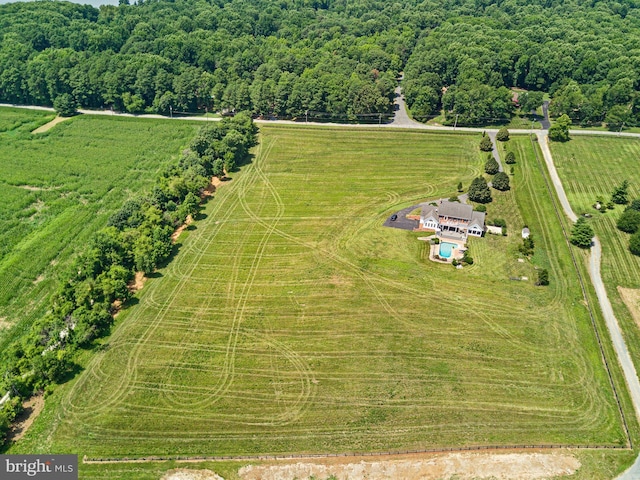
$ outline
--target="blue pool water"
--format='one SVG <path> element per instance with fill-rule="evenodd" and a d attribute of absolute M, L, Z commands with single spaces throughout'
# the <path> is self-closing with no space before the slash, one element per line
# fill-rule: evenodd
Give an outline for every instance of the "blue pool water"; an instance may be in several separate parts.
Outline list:
<path fill-rule="evenodd" d="M 450 243 L 446 242 L 442 242 L 444 243 L 440 243 L 439 254 L 440 257 L 445 258 L 450 258 L 452 253 L 452 250 L 458 246 L 455 244 Z"/>

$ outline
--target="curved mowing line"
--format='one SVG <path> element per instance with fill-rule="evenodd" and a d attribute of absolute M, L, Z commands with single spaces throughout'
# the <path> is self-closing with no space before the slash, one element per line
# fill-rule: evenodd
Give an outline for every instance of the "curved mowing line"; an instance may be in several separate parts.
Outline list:
<path fill-rule="evenodd" d="M 327 254 L 327 250 L 330 254 L 328 257 L 344 268 L 349 271 L 355 271 L 357 276 L 364 280 L 364 281 L 378 299 L 381 297 L 381 304 L 391 316 L 398 315 L 398 312 L 395 312 L 389 303 L 389 292 L 382 293 L 382 289 L 385 287 L 394 286 L 394 281 L 390 279 L 386 279 L 384 276 L 366 271 L 347 259 L 340 255 L 340 250 L 337 245 L 332 245 L 325 251 L 319 252 L 319 255 Z M 276 224 L 277 222 L 277 217 L 269 217 L 267 223 L 267 216 L 260 219 L 264 222 L 263 224 L 270 236 L 274 231 L 278 234 L 282 233 Z M 246 303 L 245 287 L 249 289 L 257 284 L 254 281 L 249 288 L 246 283 L 242 290 L 238 295 L 240 297 L 238 301 L 242 302 L 244 296 L 245 303 L 241 312 L 240 315 L 244 315 L 249 309 Z M 344 237 L 342 240 L 344 245 L 349 245 L 350 238 L 347 237 L 358 234 L 358 229 L 351 229 L 347 228 L 342 232 Z M 241 199 L 245 202 L 243 206 L 250 210 L 246 204 L 246 191 L 253 183 L 246 182 L 242 185 L 246 190 L 240 192 Z M 304 242 L 300 239 L 298 239 L 298 243 L 312 249 L 315 247 L 315 244 L 308 242 Z M 587 405 L 593 406 L 592 397 L 584 398 L 584 404 Z M 199 258 L 202 259 L 205 255 L 206 249 L 201 251 L 196 248 L 192 250 L 201 254 Z M 238 328 L 237 335 L 245 335 L 246 333 L 243 328 Z M 145 344 L 146 347 L 153 345 L 154 343 L 149 337 Z M 256 261 L 260 262 L 265 255 L 256 260 L 257 257 L 254 254 L 252 268 Z M 376 220 L 372 220 L 362 228 L 373 225 Z M 226 391 L 232 394 L 237 394 L 232 388 Z M 274 188 L 267 180 L 266 184 L 267 188 Z M 260 169 L 260 171 L 253 172 L 264 176 L 264 172 Z M 241 349 L 237 347 L 237 341 L 233 351 L 240 351 Z M 600 448 L 625 448 L 620 446 L 612 447 L 604 447 L 600 446 Z M 277 365 L 271 370 L 276 372 L 276 376 L 278 375 L 277 370 Z M 290 402 L 290 394 L 287 394 L 288 397 L 286 403 Z M 157 432 L 150 432 L 149 435 L 157 435 Z M 406 288 L 406 285 L 402 285 L 405 287 L 402 291 L 412 290 Z M 267 354 L 273 357 L 271 351 L 268 350 Z M 172 317 L 163 316 L 163 326 L 164 324 L 164 318 L 170 318 Z M 193 242 L 189 245 L 195 246 L 197 242 Z M 274 336 L 272 330 L 269 335 L 270 337 Z M 180 264 L 176 264 L 176 268 L 182 265 L 182 261 Z M 397 435 L 401 435 L 402 434 L 400 430 L 398 430 Z M 248 434 L 243 438 L 250 438 L 250 434 Z M 159 386 L 161 388 L 168 385 L 164 384 Z M 395 436 L 396 432 L 388 432 Z M 139 386 L 141 382 L 136 381 L 136 384 Z M 211 301 L 211 297 L 209 297 L 207 304 Z M 139 363 L 135 368 L 141 368 Z M 479 447 L 479 449 L 485 449 L 488 447 Z M 255 215 L 255 212 L 247 213 Z M 239 273 L 236 270 L 236 278 Z M 94 432 L 100 430 L 94 428 Z M 463 448 L 459 450 L 467 450 L 467 448 Z M 387 310 L 388 306 L 392 311 Z M 154 293 L 158 289 L 153 289 Z M 498 324 L 496 328 L 501 328 Z M 404 426 L 402 430 L 407 430 Z M 202 232 L 199 238 L 202 238 Z M 236 298 L 235 292 L 233 298 Z M 135 385 L 131 388 L 137 388 Z M 255 178 L 254 176 L 253 182 L 255 182 Z M 235 313 L 239 313 L 237 309 Z M 573 383 L 577 383 L 578 379 Z M 174 412 L 177 410 L 172 410 L 170 411 Z M 504 446 L 500 446 L 500 448 L 504 448 Z M 136 438 L 134 437 L 126 437 L 129 438 Z M 234 374 L 235 372 L 235 365 L 234 367 Z M 196 261 L 194 265 L 198 263 Z M 198 312 L 198 309 L 194 310 Z M 299 353 L 295 355 L 299 356 Z M 567 412 L 569 415 L 571 412 Z M 202 436 L 197 438 L 203 438 Z M 397 282 L 395 282 L 396 286 Z M 582 372 L 583 376 L 584 372 Z M 348 231 L 353 230 L 355 231 Z"/>
<path fill-rule="evenodd" d="M 81 407 L 72 403 L 72 397 L 81 396 L 78 392 L 82 389 L 89 376 L 85 375 L 73 386 L 71 391 L 61 403 L 66 414 L 76 418 L 83 413 L 93 416 L 97 413 L 105 411 L 108 407 L 113 405 L 127 394 L 129 386 L 137 381 L 136 369 L 135 365 L 139 364 L 138 358 L 141 353 L 143 345 L 150 339 L 152 334 L 156 331 L 167 312 L 172 299 L 176 298 L 180 289 L 185 287 L 186 279 L 177 283 L 168 297 L 166 302 L 162 305 L 160 311 L 156 316 L 156 320 L 150 323 L 145 332 L 129 353 L 127 368 L 120 376 L 120 382 L 112 388 L 110 393 L 96 400 L 91 406 Z M 135 321 L 142 313 L 142 309 L 138 309 L 135 316 L 129 318 L 127 323 L 119 330 L 119 334 L 112 342 L 112 348 L 117 346 L 117 340 L 122 337 L 127 338 L 125 334 L 128 328 L 134 328 Z M 90 371 L 101 366 L 102 357 L 95 357 L 86 370 Z M 236 183 L 236 187 L 246 181 L 247 175 L 240 178 Z M 225 212 L 225 217 L 229 217 L 234 209 L 229 207 Z M 198 253 L 192 265 L 192 271 L 197 267 Z M 154 292 L 158 287 L 157 281 L 150 293 L 151 298 Z M 223 207 L 220 201 L 215 207 L 216 211 Z M 108 375 L 100 370 L 103 378 Z"/>

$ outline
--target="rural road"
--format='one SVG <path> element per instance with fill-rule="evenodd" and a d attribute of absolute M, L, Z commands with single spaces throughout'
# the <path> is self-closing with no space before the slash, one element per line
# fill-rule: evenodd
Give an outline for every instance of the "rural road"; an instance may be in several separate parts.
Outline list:
<path fill-rule="evenodd" d="M 624 375 L 637 417 L 640 421 L 640 383 L 620 328 L 607 295 L 600 273 L 601 247 L 599 240 L 595 237 L 589 261 L 589 273 L 596 292 L 609 334 Z M 431 126 L 416 122 L 408 116 L 401 88 L 397 87 L 395 100 L 396 112 L 393 122 L 375 127 L 368 125 L 308 122 L 309 125 L 327 126 L 331 125 L 355 128 L 404 128 L 437 131 L 485 132 L 495 135 L 498 129 L 490 129 L 461 127 Z M 554 164 L 547 140 L 547 132 L 534 129 L 514 129 L 509 132 L 515 134 L 536 134 L 539 144 L 553 184 L 563 209 L 570 220 L 574 221 L 578 218 L 572 210 Z M 570 135 L 596 135 L 640 138 L 640 134 L 636 133 L 580 130 L 570 130 Z M 79 110 L 80 113 L 91 115 L 107 115 L 144 118 L 168 118 L 160 115 L 138 115 L 118 113 L 107 111 Z M 617 478 L 619 480 L 640 480 L 640 455 L 631 467 Z M 300 124 L 300 122 L 281 120 L 259 120 L 255 123 L 270 124 Z M 53 111 L 53 109 L 43 107 L 0 104 L 1 106 Z M 201 117 L 177 117 L 173 119 L 208 121 L 209 119 Z"/>
<path fill-rule="evenodd" d="M 363 124 L 350 124 L 326 122 L 304 122 L 288 120 L 253 120 L 259 124 L 310 125 L 317 126 L 335 126 L 349 128 L 397 128 L 439 131 L 478 132 L 497 133 L 498 129 L 492 128 L 470 127 L 458 127 L 427 125 L 411 119 L 406 112 L 404 97 L 400 95 L 395 98 L 394 104 L 398 106 L 396 113 L 397 120 L 379 125 Z M 114 112 L 110 110 L 95 110 L 79 109 L 78 113 L 89 115 L 97 115 L 174 120 L 199 121 L 218 121 L 222 118 L 190 117 L 169 117 L 157 114 L 135 114 Z M 640 133 L 603 131 L 595 130 L 569 130 L 570 135 L 592 135 L 640 138 Z M 0 107 L 19 108 L 54 112 L 54 108 L 46 107 L 0 103 Z M 509 129 L 510 134 L 540 134 L 541 129 Z"/>

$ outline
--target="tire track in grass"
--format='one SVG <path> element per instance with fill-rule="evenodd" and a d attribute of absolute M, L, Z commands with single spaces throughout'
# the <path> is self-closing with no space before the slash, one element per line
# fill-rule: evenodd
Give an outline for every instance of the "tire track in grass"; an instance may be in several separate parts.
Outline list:
<path fill-rule="evenodd" d="M 557 287 L 555 291 L 554 301 L 558 309 L 564 309 L 564 303 L 569 300 L 566 294 L 562 295 L 559 292 L 569 292 L 571 289 L 566 276 L 560 274 L 561 267 L 553 259 L 558 258 L 560 246 L 556 245 L 547 239 L 553 238 L 550 225 L 543 222 L 539 227 L 543 229 L 544 233 L 543 238 L 545 242 L 545 247 L 549 252 L 549 263 L 552 269 L 553 277 L 557 279 Z M 583 402 L 590 400 L 590 408 L 577 409 L 582 414 L 579 416 L 589 424 L 593 423 L 595 417 L 589 416 L 589 412 L 592 411 L 594 406 L 599 405 L 597 394 L 594 389 L 589 389 L 584 391 L 587 397 Z M 595 377 L 595 372 L 590 362 L 581 356 L 580 367 L 580 381 L 590 379 Z M 537 218 L 544 218 L 543 213 L 543 208 L 538 196 L 534 194 L 535 190 L 532 182 L 527 182 L 527 187 L 529 190 L 529 196 L 532 200 L 536 211 Z M 571 330 L 573 334 L 573 340 L 577 341 L 578 332 L 575 327 Z M 592 382 L 585 381 L 584 385 L 591 385 Z M 598 412 L 602 412 L 603 407 Z"/>
<path fill-rule="evenodd" d="M 61 403 L 64 413 L 71 416 L 72 410 L 79 421 L 81 419 L 77 415 L 83 413 L 93 416 L 97 413 L 103 412 L 120 400 L 127 394 L 128 387 L 137 381 L 136 367 L 139 363 L 139 357 L 143 345 L 147 343 L 166 315 L 173 300 L 180 292 L 187 282 L 188 276 L 179 281 L 168 296 L 164 305 L 157 305 L 161 308 L 156 316 L 156 320 L 151 322 L 143 334 L 130 351 L 126 368 L 119 377 L 119 384 L 112 386 L 111 393 L 100 398 L 83 408 L 72 403 L 72 399 L 84 385 L 89 375 L 82 376 L 69 393 Z M 118 348 L 118 339 L 123 338 L 128 338 L 128 329 L 136 327 L 136 322 L 142 314 L 142 308 L 135 310 L 135 315 L 129 318 L 127 323 L 119 329 L 119 334 L 111 341 L 111 349 Z M 94 368 L 98 368 L 104 377 L 108 378 L 109 374 L 101 370 L 101 357 L 95 357 L 86 369 L 90 373 Z M 191 271 L 195 270 L 202 255 L 197 253 L 191 264 Z M 242 177 L 235 184 L 237 188 L 247 181 L 250 171 Z M 146 295 L 153 297 L 153 293 L 158 289 L 159 282 L 154 282 L 152 291 Z M 214 213 L 222 209 L 224 203 L 219 201 L 214 207 Z M 224 218 L 228 218 L 231 214 L 233 209 L 229 207 L 225 212 Z M 199 238 L 205 233 L 201 232 Z"/>

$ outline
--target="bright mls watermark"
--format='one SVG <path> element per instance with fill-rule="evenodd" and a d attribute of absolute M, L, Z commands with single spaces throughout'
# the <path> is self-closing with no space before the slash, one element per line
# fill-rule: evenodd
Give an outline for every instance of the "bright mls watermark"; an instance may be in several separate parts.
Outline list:
<path fill-rule="evenodd" d="M 39 479 L 46 480 L 78 480 L 78 457 L 75 455 L 0 455 L 0 479 L 5 480 Z"/>

